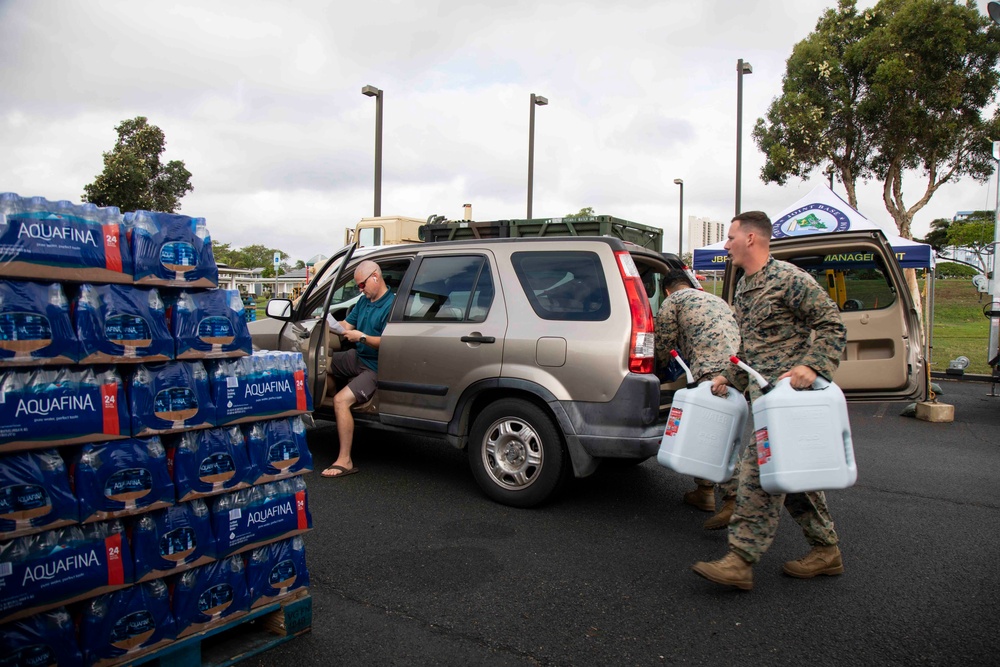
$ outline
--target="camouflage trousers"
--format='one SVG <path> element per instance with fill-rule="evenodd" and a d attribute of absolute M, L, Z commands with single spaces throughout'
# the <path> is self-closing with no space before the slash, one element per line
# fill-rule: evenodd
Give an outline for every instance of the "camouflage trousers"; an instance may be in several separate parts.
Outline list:
<path fill-rule="evenodd" d="M 737 493 L 741 464 L 739 459 L 736 464 L 732 478 L 725 482 L 717 483 L 707 480 L 695 477 L 694 480 L 698 486 L 707 487 L 712 487 L 718 491 L 718 495 L 724 500 L 735 497 Z"/>
<path fill-rule="evenodd" d="M 839 543 L 823 492 L 770 495 L 761 488 L 756 443 L 752 440 L 744 449 L 740 465 L 735 511 L 729 525 L 728 546 L 753 565 L 757 563 L 770 546 L 776 534 L 782 505 L 800 526 L 807 541 L 812 546 L 831 546 Z"/>

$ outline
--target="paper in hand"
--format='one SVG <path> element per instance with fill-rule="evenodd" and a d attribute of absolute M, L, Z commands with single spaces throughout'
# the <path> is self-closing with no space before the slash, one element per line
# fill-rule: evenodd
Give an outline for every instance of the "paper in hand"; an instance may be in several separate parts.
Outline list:
<path fill-rule="evenodd" d="M 332 332 L 338 335 L 342 335 L 345 333 L 345 329 L 341 326 L 339 322 L 333 318 L 332 314 L 328 313 L 326 317 L 327 324 Z"/>

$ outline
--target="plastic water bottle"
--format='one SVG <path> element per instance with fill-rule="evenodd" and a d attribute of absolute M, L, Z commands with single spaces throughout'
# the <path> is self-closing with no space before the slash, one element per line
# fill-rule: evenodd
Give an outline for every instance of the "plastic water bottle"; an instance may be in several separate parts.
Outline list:
<path fill-rule="evenodd" d="M 688 381 L 687 388 L 676 391 L 657 457 L 660 464 L 678 472 L 720 483 L 731 478 L 741 451 L 740 446 L 748 412 L 746 400 L 733 387 L 727 387 L 726 398 L 713 395 L 711 380 L 696 385 L 689 368 L 673 349 L 671 353 L 684 370 Z"/>
<path fill-rule="evenodd" d="M 857 471 L 845 396 L 837 385 L 817 376 L 812 390 L 797 391 L 792 387 L 790 378 L 781 379 L 773 387 L 758 373 L 734 356 L 731 361 L 748 372 L 765 393 L 753 402 L 754 423 L 761 487 L 770 494 L 794 493 L 847 488 L 856 483 Z"/>
<path fill-rule="evenodd" d="M 13 216 L 22 212 L 23 206 L 21 197 L 14 193 L 6 192 L 0 194 L 0 233 L 4 232 L 8 223 L 8 216 Z"/>

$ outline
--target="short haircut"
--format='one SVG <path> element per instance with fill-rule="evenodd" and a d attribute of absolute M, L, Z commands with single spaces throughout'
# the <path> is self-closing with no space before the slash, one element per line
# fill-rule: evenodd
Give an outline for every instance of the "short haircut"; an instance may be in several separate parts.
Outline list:
<path fill-rule="evenodd" d="M 762 236 L 767 239 L 770 239 L 772 228 L 772 223 L 768 216 L 762 211 L 748 211 L 737 214 L 732 220 L 732 222 L 739 221 L 743 228 L 750 228 L 750 230 Z"/>
<path fill-rule="evenodd" d="M 677 286 L 693 287 L 685 270 L 679 269 L 670 269 L 665 275 L 663 281 L 663 285 L 669 289 L 673 289 Z"/>

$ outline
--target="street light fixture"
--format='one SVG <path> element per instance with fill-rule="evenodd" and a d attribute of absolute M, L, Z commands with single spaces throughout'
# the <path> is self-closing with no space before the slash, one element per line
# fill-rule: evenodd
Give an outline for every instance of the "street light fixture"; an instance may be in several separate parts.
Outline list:
<path fill-rule="evenodd" d="M 742 112 L 743 90 L 743 78 L 744 74 L 752 74 L 753 70 L 751 64 L 742 59 L 738 59 L 737 66 L 738 79 L 737 96 L 737 126 L 736 149 L 736 177 L 735 200 L 735 214 L 738 215 L 741 211 L 741 169 L 742 147 Z"/>
<path fill-rule="evenodd" d="M 680 186 L 679 213 L 679 249 L 678 256 L 683 260 L 683 226 L 684 186 L 684 180 L 677 178 L 672 182 Z"/>
<path fill-rule="evenodd" d="M 371 97 L 375 97 L 376 101 L 375 153 L 375 172 L 374 195 L 374 217 L 381 217 L 381 191 L 382 169 L 382 130 L 383 108 L 383 91 L 371 85 L 367 85 L 363 87 L 361 92 L 366 96 Z"/>
<path fill-rule="evenodd" d="M 528 176 L 527 199 L 527 219 L 532 219 L 533 174 L 534 140 L 535 116 L 535 106 L 544 106 L 548 104 L 547 98 L 533 93 L 530 96 L 529 138 L 528 159 Z"/>

